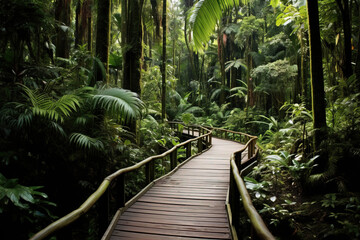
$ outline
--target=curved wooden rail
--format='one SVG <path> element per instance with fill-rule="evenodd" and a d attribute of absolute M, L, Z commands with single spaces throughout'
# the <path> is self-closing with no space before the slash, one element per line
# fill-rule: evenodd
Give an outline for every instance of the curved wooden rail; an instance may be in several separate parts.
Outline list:
<path fill-rule="evenodd" d="M 41 240 L 58 230 L 68 225 L 76 220 L 90 209 L 108 189 L 111 182 L 117 178 L 120 178 L 120 182 L 122 193 L 120 204 L 120 208 L 125 206 L 124 188 L 125 184 L 124 178 L 124 174 L 136 170 L 145 165 L 146 169 L 146 181 L 149 186 L 154 180 L 154 160 L 163 158 L 170 155 L 171 161 L 171 169 L 176 168 L 177 162 L 177 154 L 177 149 L 181 147 L 186 147 L 186 158 L 191 157 L 191 142 L 198 141 L 198 151 L 201 152 L 205 143 L 205 148 L 209 148 L 211 145 L 211 132 L 210 130 L 200 126 L 185 126 L 184 124 L 176 122 L 168 122 L 172 128 L 182 129 L 187 129 L 189 133 L 199 132 L 199 136 L 181 143 L 175 146 L 169 150 L 159 155 L 152 156 L 132 166 L 118 170 L 118 171 L 106 177 L 95 192 L 89 196 L 89 198 L 77 209 L 68 214 L 47 226 L 47 227 L 43 229 L 30 238 L 30 240 Z M 182 124 L 181 128 L 178 127 Z"/>

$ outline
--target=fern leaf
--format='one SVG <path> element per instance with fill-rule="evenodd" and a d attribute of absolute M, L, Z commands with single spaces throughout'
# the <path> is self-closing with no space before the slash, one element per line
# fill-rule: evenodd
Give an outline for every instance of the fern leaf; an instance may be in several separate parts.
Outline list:
<path fill-rule="evenodd" d="M 93 96 L 93 108 L 99 108 L 104 110 L 108 113 L 116 118 L 121 119 L 126 122 L 137 117 L 141 116 L 141 110 L 144 106 L 144 103 L 138 98 L 137 94 L 127 90 L 118 88 L 111 88 L 107 89 L 100 89 L 97 94 Z"/>
<path fill-rule="evenodd" d="M 73 143 L 74 143 L 81 148 L 89 149 L 94 148 L 98 150 L 103 150 L 104 148 L 103 142 L 98 139 L 94 138 L 93 138 L 83 134 L 79 133 L 72 133 L 70 136 L 70 142 Z"/>

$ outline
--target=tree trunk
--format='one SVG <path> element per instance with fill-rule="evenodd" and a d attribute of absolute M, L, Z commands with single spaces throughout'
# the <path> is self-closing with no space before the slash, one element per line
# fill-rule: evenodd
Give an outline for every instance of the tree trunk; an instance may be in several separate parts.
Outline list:
<path fill-rule="evenodd" d="M 85 0 L 83 1 L 78 1 L 76 8 L 76 12 L 75 31 L 75 47 L 79 46 L 77 45 L 82 45 L 86 43 L 89 45 L 89 39 L 90 38 L 91 40 L 91 0 Z"/>
<path fill-rule="evenodd" d="M 155 26 L 156 39 L 160 39 L 160 24 L 158 11 L 158 7 L 157 0 L 150 0 L 152 8 L 152 14 Z"/>
<path fill-rule="evenodd" d="M 358 42 L 357 47 L 356 64 L 355 70 L 357 82 L 357 89 L 359 93 L 360 91 L 360 26 L 359 24 L 358 31 Z"/>
<path fill-rule="evenodd" d="M 225 69 L 225 61 L 224 46 L 223 35 L 219 30 L 218 37 L 218 56 L 220 65 L 221 79 L 221 85 L 220 87 L 221 89 L 219 103 L 221 105 L 225 103 L 225 86 L 226 82 Z"/>
<path fill-rule="evenodd" d="M 162 63 L 161 69 L 162 75 L 162 89 L 161 93 L 162 107 L 162 121 L 165 121 L 166 115 L 166 33 L 167 29 L 166 20 L 166 6 L 167 0 L 163 0 L 163 14 L 162 18 L 163 34 L 163 44 Z"/>
<path fill-rule="evenodd" d="M 349 78 L 353 73 L 351 62 L 352 55 L 351 34 L 350 11 L 349 13 L 349 1 L 347 0 L 336 0 L 337 3 L 341 13 L 343 26 L 344 34 L 344 63 L 343 70 L 344 76 L 345 78 Z"/>
<path fill-rule="evenodd" d="M 128 89 L 139 94 L 140 95 L 141 91 L 140 87 L 141 75 L 143 52 L 142 41 L 143 37 L 142 16 L 143 0 L 122 0 L 122 43 L 123 65 L 123 80 L 122 85 L 124 89 Z"/>
<path fill-rule="evenodd" d="M 71 5 L 71 0 L 58 0 L 56 1 L 55 14 L 55 19 L 63 26 L 70 27 Z M 70 46 L 70 44 L 68 34 L 68 30 L 67 30 L 60 27 L 58 28 L 57 28 L 56 49 L 56 56 L 58 57 L 65 58 L 69 58 Z"/>
<path fill-rule="evenodd" d="M 97 64 L 96 65 L 96 81 L 102 81 L 106 84 L 108 80 L 109 68 L 109 58 L 110 36 L 111 12 L 111 0 L 102 0 L 98 2 L 97 26 L 96 39 L 96 57 L 98 57 L 104 65 L 105 69 L 105 77 L 102 73 Z"/>
<path fill-rule="evenodd" d="M 193 5 L 194 1 L 192 0 L 185 0 L 185 5 L 184 12 L 185 16 L 184 21 L 185 21 L 184 28 L 184 34 L 185 42 L 188 52 L 189 56 L 189 60 L 191 67 L 191 73 L 189 79 L 190 82 L 192 78 L 192 76 L 195 76 L 194 79 L 198 80 L 198 76 L 196 66 L 195 67 L 194 53 L 190 47 L 189 44 L 191 34 L 190 32 L 188 36 L 187 29 L 187 12 Z"/>
<path fill-rule="evenodd" d="M 315 150 L 319 150 L 320 144 L 324 138 L 326 133 L 326 123 L 325 104 L 324 81 L 323 75 L 322 56 L 321 41 L 320 36 L 319 19 L 318 4 L 318 0 L 307 0 L 308 21 L 309 29 L 310 62 L 311 82 L 312 90 L 311 88 L 312 98 L 313 122 L 315 133 L 315 139 L 314 137 Z"/>

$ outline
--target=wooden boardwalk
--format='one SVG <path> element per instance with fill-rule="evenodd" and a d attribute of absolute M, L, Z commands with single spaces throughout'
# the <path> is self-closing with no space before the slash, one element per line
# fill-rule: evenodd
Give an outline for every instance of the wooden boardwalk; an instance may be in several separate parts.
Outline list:
<path fill-rule="evenodd" d="M 231 153 L 240 149 L 242 145 L 235 142 L 212 138 L 212 148 L 206 152 L 194 158 L 185 164 L 172 175 L 165 178 L 159 181 L 145 194 L 141 197 L 129 208 L 123 213 L 117 222 L 114 230 L 111 234 L 110 240 L 129 239 L 152 239 L 156 240 L 160 239 L 231 239 L 225 204 L 229 183 L 230 159 Z"/>

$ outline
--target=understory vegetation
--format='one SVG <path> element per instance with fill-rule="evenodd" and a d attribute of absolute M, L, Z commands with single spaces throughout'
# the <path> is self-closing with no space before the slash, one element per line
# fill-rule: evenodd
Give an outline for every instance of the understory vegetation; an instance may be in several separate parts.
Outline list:
<path fill-rule="evenodd" d="M 93 0 L 14 0 L 0 3 L 0 239 L 27 239 L 53 221 L 77 208 L 94 192 L 105 177 L 119 169 L 133 165 L 148 157 L 165 152 L 183 140 L 169 126 L 168 121 L 180 121 L 184 123 L 223 128 L 256 136 L 260 155 L 257 165 L 245 180 L 255 206 L 274 235 L 280 239 L 360 239 L 360 62 L 360 0 L 220 0 L 150 0 Z M 100 216 L 101 208 L 97 205 L 71 228 L 59 231 L 50 239 L 98 239 L 102 236 Z M 126 176 L 126 201 L 137 194 L 146 184 L 144 170 Z M 171 163 L 166 160 L 156 162 L 156 178 L 165 173 Z M 242 239 L 249 239 L 251 234 L 248 219 L 242 218 Z M 177 156 L 180 161 L 185 157 L 185 149 L 180 149 Z M 13 232 L 14 226 L 21 227 L 21 231 Z M 314 39 L 321 43 L 317 48 Z M 309 14 L 315 9 L 317 14 Z"/>

